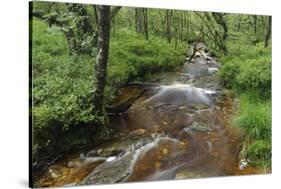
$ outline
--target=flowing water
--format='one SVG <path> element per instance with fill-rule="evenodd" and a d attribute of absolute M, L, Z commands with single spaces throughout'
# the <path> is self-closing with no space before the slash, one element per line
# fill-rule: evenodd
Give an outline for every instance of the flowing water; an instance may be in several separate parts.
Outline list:
<path fill-rule="evenodd" d="M 231 93 L 227 93 L 222 90 L 217 72 L 220 66 L 215 59 L 207 56 L 205 52 L 201 52 L 200 56 L 194 57 L 192 63 L 185 63 L 179 72 L 173 72 L 158 75 L 155 80 L 157 84 L 146 87 L 144 94 L 141 86 L 130 85 L 121 89 L 116 102 L 121 102 L 142 93 L 141 97 L 124 113 L 110 116 L 110 127 L 114 129 L 115 133 L 111 140 L 83 155 L 77 154 L 50 167 L 47 172 L 39 181 L 39 186 L 69 186 L 89 184 L 110 184 L 122 182 L 148 181 L 178 179 L 196 178 L 232 175 L 255 174 L 261 172 L 248 166 L 246 161 L 240 160 L 239 155 L 242 145 L 242 140 L 240 131 L 230 125 L 231 116 L 235 113 L 236 104 L 235 99 Z"/>

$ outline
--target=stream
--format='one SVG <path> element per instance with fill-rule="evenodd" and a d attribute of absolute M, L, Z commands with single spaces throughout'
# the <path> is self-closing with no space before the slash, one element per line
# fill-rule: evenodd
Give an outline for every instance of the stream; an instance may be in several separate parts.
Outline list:
<path fill-rule="evenodd" d="M 242 135 L 240 131 L 230 125 L 231 117 L 235 114 L 238 104 L 232 93 L 222 88 L 218 74 L 221 65 L 215 58 L 210 56 L 207 47 L 201 43 L 190 62 L 188 57 L 183 66 L 178 70 L 172 72 L 157 74 L 149 84 L 131 84 L 121 89 L 115 103 L 123 102 L 135 96 L 141 96 L 123 113 L 110 115 L 110 127 L 115 129 L 115 133 L 111 140 L 83 154 L 75 154 L 50 166 L 37 183 L 40 187 L 59 186 L 70 186 L 94 184 L 108 184 L 128 182 L 168 180 L 238 175 L 261 173 L 260 170 L 251 167 L 246 160 L 240 158 L 239 154 L 242 149 Z"/>

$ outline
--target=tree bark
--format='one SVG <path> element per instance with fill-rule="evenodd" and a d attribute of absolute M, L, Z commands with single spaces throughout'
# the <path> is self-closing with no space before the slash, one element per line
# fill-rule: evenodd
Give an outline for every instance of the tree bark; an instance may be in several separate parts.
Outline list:
<path fill-rule="evenodd" d="M 171 24 L 172 20 L 172 16 L 173 14 L 172 10 L 167 10 L 166 13 L 166 36 L 169 43 L 171 43 L 172 35 L 171 28 L 172 22 Z"/>
<path fill-rule="evenodd" d="M 76 55 L 77 53 L 77 43 L 75 35 L 73 30 L 71 29 L 62 29 L 62 31 L 64 34 L 66 38 L 68 43 L 69 55 Z"/>
<path fill-rule="evenodd" d="M 256 37 L 257 35 L 257 15 L 253 15 L 253 19 L 254 31 Z"/>
<path fill-rule="evenodd" d="M 272 24 L 272 17 L 270 16 L 268 16 L 268 21 L 266 30 L 265 39 L 265 45 L 263 46 L 268 47 L 269 42 L 271 34 Z"/>
<path fill-rule="evenodd" d="M 104 126 L 106 125 L 107 121 L 106 115 L 105 112 L 105 103 L 104 94 L 106 82 L 107 68 L 109 51 L 110 29 L 110 7 L 108 6 L 97 6 L 98 18 L 98 24 L 99 22 L 98 29 L 97 50 L 95 71 L 94 90 L 94 101 L 93 99 L 94 105 L 95 115 L 97 115 L 99 120 L 98 123 Z"/>
<path fill-rule="evenodd" d="M 143 25 L 144 25 L 143 29 L 144 31 L 143 32 L 145 36 L 145 39 L 148 40 L 149 39 L 148 26 L 148 12 L 146 8 L 144 8 L 142 9 L 143 15 L 143 19 L 144 17 L 143 21 Z"/>
<path fill-rule="evenodd" d="M 137 33 L 141 33 L 142 31 L 142 26 L 141 17 L 141 13 L 140 8 L 135 8 L 135 29 Z"/>

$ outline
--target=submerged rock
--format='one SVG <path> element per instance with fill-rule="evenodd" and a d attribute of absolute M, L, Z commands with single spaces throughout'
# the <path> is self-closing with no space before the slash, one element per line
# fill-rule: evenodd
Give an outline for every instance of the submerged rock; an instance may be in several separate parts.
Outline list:
<path fill-rule="evenodd" d="M 214 130 L 212 126 L 206 123 L 202 122 L 198 123 L 200 122 L 194 122 L 191 124 L 192 125 L 183 129 L 187 132 L 190 131 L 195 131 L 206 132 L 210 132 Z"/>
<path fill-rule="evenodd" d="M 181 180 L 191 178 L 199 178 L 201 177 L 200 174 L 194 172 L 186 171 L 180 171 L 176 173 L 175 179 L 177 180 Z"/>
<path fill-rule="evenodd" d="M 89 151 L 86 155 L 87 158 L 96 157 L 105 157 L 116 156 L 121 154 L 125 152 L 124 151 L 123 149 L 118 149 L 114 147 L 112 147 L 110 148 L 103 149 L 93 150 Z"/>

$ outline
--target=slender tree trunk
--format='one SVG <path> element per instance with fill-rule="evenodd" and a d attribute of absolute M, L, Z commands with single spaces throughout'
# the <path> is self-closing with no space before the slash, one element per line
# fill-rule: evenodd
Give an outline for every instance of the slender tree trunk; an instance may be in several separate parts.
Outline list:
<path fill-rule="evenodd" d="M 136 31 L 137 33 L 141 33 L 142 32 L 142 28 L 141 13 L 140 8 L 135 8 L 135 25 Z"/>
<path fill-rule="evenodd" d="M 178 30 L 176 26 L 175 29 L 175 33 L 174 37 L 175 41 L 175 49 L 177 49 L 178 45 Z"/>
<path fill-rule="evenodd" d="M 68 43 L 69 55 L 73 55 L 77 54 L 77 43 L 75 35 L 73 30 L 71 29 L 64 29 L 62 30 L 66 38 Z"/>
<path fill-rule="evenodd" d="M 116 30 L 115 17 L 122 7 L 118 6 L 117 7 L 113 7 L 111 10 L 111 14 L 110 12 L 111 16 L 111 19 L 110 17 L 112 29 L 112 35 L 115 36 Z"/>
<path fill-rule="evenodd" d="M 147 9 L 145 8 L 135 8 L 135 26 L 136 32 L 144 35 L 146 40 L 148 40 L 149 37 L 148 32 L 148 16 Z"/>
<path fill-rule="evenodd" d="M 171 27 L 171 21 L 173 13 L 172 10 L 167 10 L 166 13 L 166 36 L 169 43 L 171 43 L 172 36 Z"/>
<path fill-rule="evenodd" d="M 111 16 L 110 17 L 112 21 L 114 18 L 121 9 L 123 7 L 118 6 L 113 8 L 112 8 L 111 12 Z"/>
<path fill-rule="evenodd" d="M 256 37 L 257 35 L 257 15 L 253 15 L 254 24 L 253 22 L 254 26 L 254 32 Z"/>
<path fill-rule="evenodd" d="M 223 29 L 222 40 L 219 44 L 219 48 L 223 51 L 224 54 L 227 54 L 228 52 L 227 48 L 225 42 L 226 44 L 226 40 L 228 36 L 228 30 L 227 25 L 222 13 L 212 13 L 212 14 L 214 18 L 218 25 L 219 24 Z"/>
<path fill-rule="evenodd" d="M 185 12 L 181 13 L 180 27 L 180 40 L 183 41 L 184 26 L 184 13 Z"/>
<path fill-rule="evenodd" d="M 107 121 L 106 115 L 105 112 L 105 105 L 104 94 L 106 82 L 106 78 L 108 59 L 109 51 L 110 29 L 110 7 L 108 6 L 97 6 L 98 16 L 98 23 L 99 21 L 98 29 L 97 50 L 95 71 L 94 90 L 94 101 L 93 99 L 94 105 L 95 115 L 97 115 L 99 119 L 98 123 L 104 126 L 106 125 Z"/>
<path fill-rule="evenodd" d="M 243 17 L 243 15 L 239 15 L 236 20 L 235 25 L 235 29 L 234 30 L 238 32 L 240 31 L 241 25 L 241 21 Z"/>
<path fill-rule="evenodd" d="M 144 17 L 143 22 L 144 28 L 143 26 L 144 31 L 143 32 L 145 36 L 145 39 L 148 40 L 149 39 L 148 26 L 148 12 L 146 8 L 144 8 L 142 9 L 143 15 L 143 19 Z"/>
<path fill-rule="evenodd" d="M 265 47 L 268 47 L 269 42 L 271 34 L 272 27 L 271 29 L 272 25 L 272 17 L 270 16 L 268 16 L 268 21 L 266 30 L 265 39 Z"/>
<path fill-rule="evenodd" d="M 98 14 L 97 5 L 93 5 L 95 19 L 95 23 L 96 25 L 94 33 L 94 43 L 97 44 L 98 34 L 98 29 L 99 21 Z"/>

